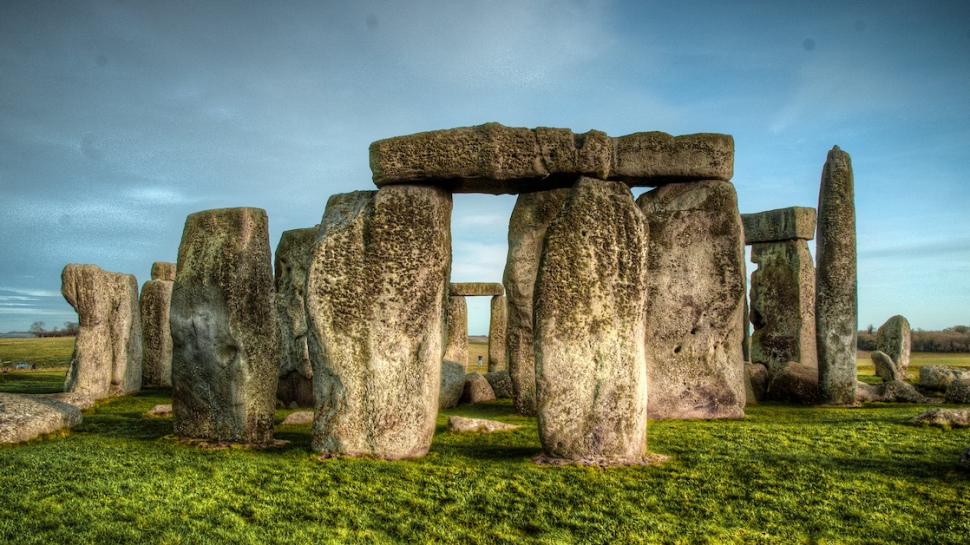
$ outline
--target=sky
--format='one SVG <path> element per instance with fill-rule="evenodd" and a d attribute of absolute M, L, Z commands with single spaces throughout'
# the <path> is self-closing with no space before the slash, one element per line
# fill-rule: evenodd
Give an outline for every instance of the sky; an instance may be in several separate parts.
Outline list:
<path fill-rule="evenodd" d="M 859 264 L 859 325 L 863 328 L 903 313 L 915 328 L 936 329 L 970 321 L 970 2 L 648 2 L 545 1 L 337 2 L 0 1 L 0 331 L 25 330 L 38 319 L 53 327 L 77 317 L 60 295 L 60 270 L 69 262 L 91 263 L 147 281 L 152 261 L 175 261 L 184 219 L 191 212 L 218 207 L 253 206 L 268 210 L 273 248 L 284 230 L 318 224 L 329 194 L 373 188 L 368 162 L 368 143 L 388 136 L 495 121 L 511 126 L 598 129 L 615 136 L 651 129 L 672 133 L 721 132 L 735 136 L 734 180 L 742 213 L 817 203 L 819 178 L 827 151 L 836 144 L 851 154 L 855 173 Z M 515 196 L 455 195 L 453 217 L 453 281 L 500 281 L 505 262 L 507 226 Z M 487 334 L 488 298 L 469 298 L 469 333 Z"/>

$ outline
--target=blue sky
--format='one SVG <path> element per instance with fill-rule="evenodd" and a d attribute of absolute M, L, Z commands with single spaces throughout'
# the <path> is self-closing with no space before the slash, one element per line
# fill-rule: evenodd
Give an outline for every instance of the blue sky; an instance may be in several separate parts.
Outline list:
<path fill-rule="evenodd" d="M 274 247 L 282 230 L 317 224 L 330 194 L 371 187 L 367 150 L 370 141 L 394 135 L 495 121 L 514 126 L 555 126 L 620 135 L 643 130 L 731 133 L 736 141 L 735 182 L 742 213 L 794 205 L 816 207 L 819 176 L 828 149 L 837 144 L 852 155 L 856 178 L 861 328 L 902 312 L 917 328 L 939 328 L 970 321 L 970 3 L 964 2 L 559 2 L 356 2 L 352 3 L 82 2 L 4 1 L 0 11 L 0 331 L 25 329 L 36 319 L 55 325 L 75 318 L 59 293 L 59 271 L 67 262 L 87 262 L 147 279 L 152 261 L 175 259 L 185 216 L 194 211 L 223 206 L 256 206 L 268 209 Z M 454 281 L 499 281 L 504 267 L 507 221 L 515 198 L 458 194 L 454 200 Z M 471 334 L 487 332 L 487 299 L 469 300 Z"/>

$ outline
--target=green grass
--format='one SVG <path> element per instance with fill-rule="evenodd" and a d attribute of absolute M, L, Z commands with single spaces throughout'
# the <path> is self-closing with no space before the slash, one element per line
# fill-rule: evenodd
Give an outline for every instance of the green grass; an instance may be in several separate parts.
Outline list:
<path fill-rule="evenodd" d="M 924 366 L 932 366 L 939 365 L 955 367 L 970 367 L 970 353 L 922 353 L 918 352 L 911 354 L 910 364 L 907 370 L 907 378 L 914 383 L 918 382 L 919 369 Z M 871 383 L 878 383 L 882 381 L 875 376 L 874 366 L 870 358 L 869 352 L 859 351 L 857 358 L 857 370 L 860 380 Z"/>
<path fill-rule="evenodd" d="M 64 390 L 66 369 L 44 369 L 32 371 L 12 371 L 6 374 L 0 374 L 0 392 L 17 393 L 56 393 Z"/>
<path fill-rule="evenodd" d="M 6 339 L 0 339 L 0 367 L 10 366 L 21 361 L 25 361 L 31 364 L 36 364 L 39 368 L 64 367 L 69 365 L 73 349 L 74 337 L 55 337 L 53 338 Z"/>

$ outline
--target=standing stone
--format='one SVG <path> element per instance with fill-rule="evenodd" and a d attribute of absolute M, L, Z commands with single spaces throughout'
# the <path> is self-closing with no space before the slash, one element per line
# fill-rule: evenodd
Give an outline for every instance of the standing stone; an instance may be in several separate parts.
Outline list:
<path fill-rule="evenodd" d="M 467 313 L 467 302 L 465 296 L 449 296 L 446 309 L 447 331 L 447 342 L 444 355 L 444 359 L 457 362 L 465 366 L 468 361 L 468 336 Z"/>
<path fill-rule="evenodd" d="M 171 327 L 173 342 L 173 404 L 174 430 L 177 435 L 215 441 L 229 441 L 262 444 L 272 439 L 280 357 L 279 341 L 266 211 L 254 208 L 230 208 L 204 211 L 188 215 L 179 249 L 178 268 L 172 294 Z"/>
<path fill-rule="evenodd" d="M 548 226 L 559 213 L 571 189 L 566 189 L 519 194 L 509 222 L 508 253 L 503 280 L 507 296 L 507 329 L 506 334 L 507 354 L 506 361 L 512 382 L 514 407 L 519 414 L 532 415 L 536 413 L 535 396 L 536 375 L 533 342 L 533 297 L 539 263 Z"/>
<path fill-rule="evenodd" d="M 889 382 L 899 380 L 905 380 L 905 376 L 900 371 L 894 361 L 885 353 L 877 350 L 870 353 L 870 358 L 873 363 L 876 375 L 881 378 L 884 382 Z"/>
<path fill-rule="evenodd" d="M 548 229 L 536 282 L 535 313 L 535 343 L 539 432 L 543 448 L 548 458 L 608 464 L 640 463 L 646 454 L 647 382 L 644 340 L 647 285 L 647 228 L 628 188 L 622 183 L 583 178 L 577 182 L 561 211 Z"/>
<path fill-rule="evenodd" d="M 505 295 L 499 295 L 491 297 L 490 308 L 490 316 L 488 342 L 488 371 L 493 372 L 506 367 L 506 355 L 507 345 L 506 341 L 507 321 L 507 304 Z"/>
<path fill-rule="evenodd" d="M 312 369 L 307 344 L 307 324 L 304 300 L 308 263 L 317 232 L 317 227 L 284 231 L 277 246 L 274 263 L 276 296 L 275 301 L 281 337 L 281 358 L 277 397 L 285 406 L 295 404 L 302 407 L 312 407 L 314 403 L 312 385 Z"/>
<path fill-rule="evenodd" d="M 152 267 L 152 278 L 142 286 L 140 305 L 144 344 L 143 370 L 143 381 L 145 386 L 172 387 L 172 341 L 170 329 L 170 308 L 175 268 L 175 264 L 170 263 L 156 262 Z"/>
<path fill-rule="evenodd" d="M 665 185 L 644 194 L 637 200 L 648 222 L 650 237 L 648 265 L 649 292 L 647 298 L 647 366 L 650 379 L 650 402 L 648 411 L 651 419 L 743 418 L 745 402 L 745 384 L 742 345 L 745 289 L 745 266 L 742 228 L 734 187 L 730 182 L 712 181 Z"/>
<path fill-rule="evenodd" d="M 434 187 L 395 185 L 372 191 L 334 195 L 330 198 L 312 255 L 307 285 L 308 340 L 313 364 L 316 407 L 312 446 L 316 450 L 331 456 L 371 456 L 387 459 L 415 458 L 426 454 L 431 444 L 438 408 L 451 254 L 450 224 L 452 203 L 450 193 Z"/>
<path fill-rule="evenodd" d="M 143 341 L 136 278 L 132 275 L 104 271 L 94 265 L 69 264 L 62 271 L 62 293 L 66 300 L 78 312 L 79 328 L 64 391 L 84 395 L 94 399 L 137 392 L 141 388 Z"/>
<path fill-rule="evenodd" d="M 900 314 L 892 317 L 877 330 L 876 337 L 876 345 L 878 350 L 883 352 L 890 357 L 898 370 L 904 377 L 910 362 L 911 346 L 911 329 L 908 320 Z"/>
<path fill-rule="evenodd" d="M 822 402 L 837 405 L 854 404 L 856 381 L 857 317 L 857 281 L 856 238 L 853 175 L 850 156 L 835 146 L 829 153 L 822 172 L 819 198 L 817 236 L 816 331 L 818 356 L 820 397 Z"/>

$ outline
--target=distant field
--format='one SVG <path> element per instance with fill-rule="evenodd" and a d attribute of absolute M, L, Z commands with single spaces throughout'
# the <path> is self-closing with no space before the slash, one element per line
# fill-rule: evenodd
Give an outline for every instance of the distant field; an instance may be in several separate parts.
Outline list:
<path fill-rule="evenodd" d="M 63 367 L 69 366 L 74 343 L 74 337 L 55 337 L 51 338 L 11 339 L 0 339 L 0 367 L 11 367 L 18 362 L 25 361 L 30 364 L 35 364 L 40 368 Z"/>
<path fill-rule="evenodd" d="M 907 372 L 908 379 L 912 382 L 918 382 L 919 368 L 924 366 L 941 365 L 956 367 L 970 367 L 970 353 L 918 353 L 911 354 L 911 362 Z M 859 351 L 857 357 L 857 373 L 862 381 L 869 382 L 879 381 L 875 376 L 874 366 L 871 361 L 869 352 Z"/>

